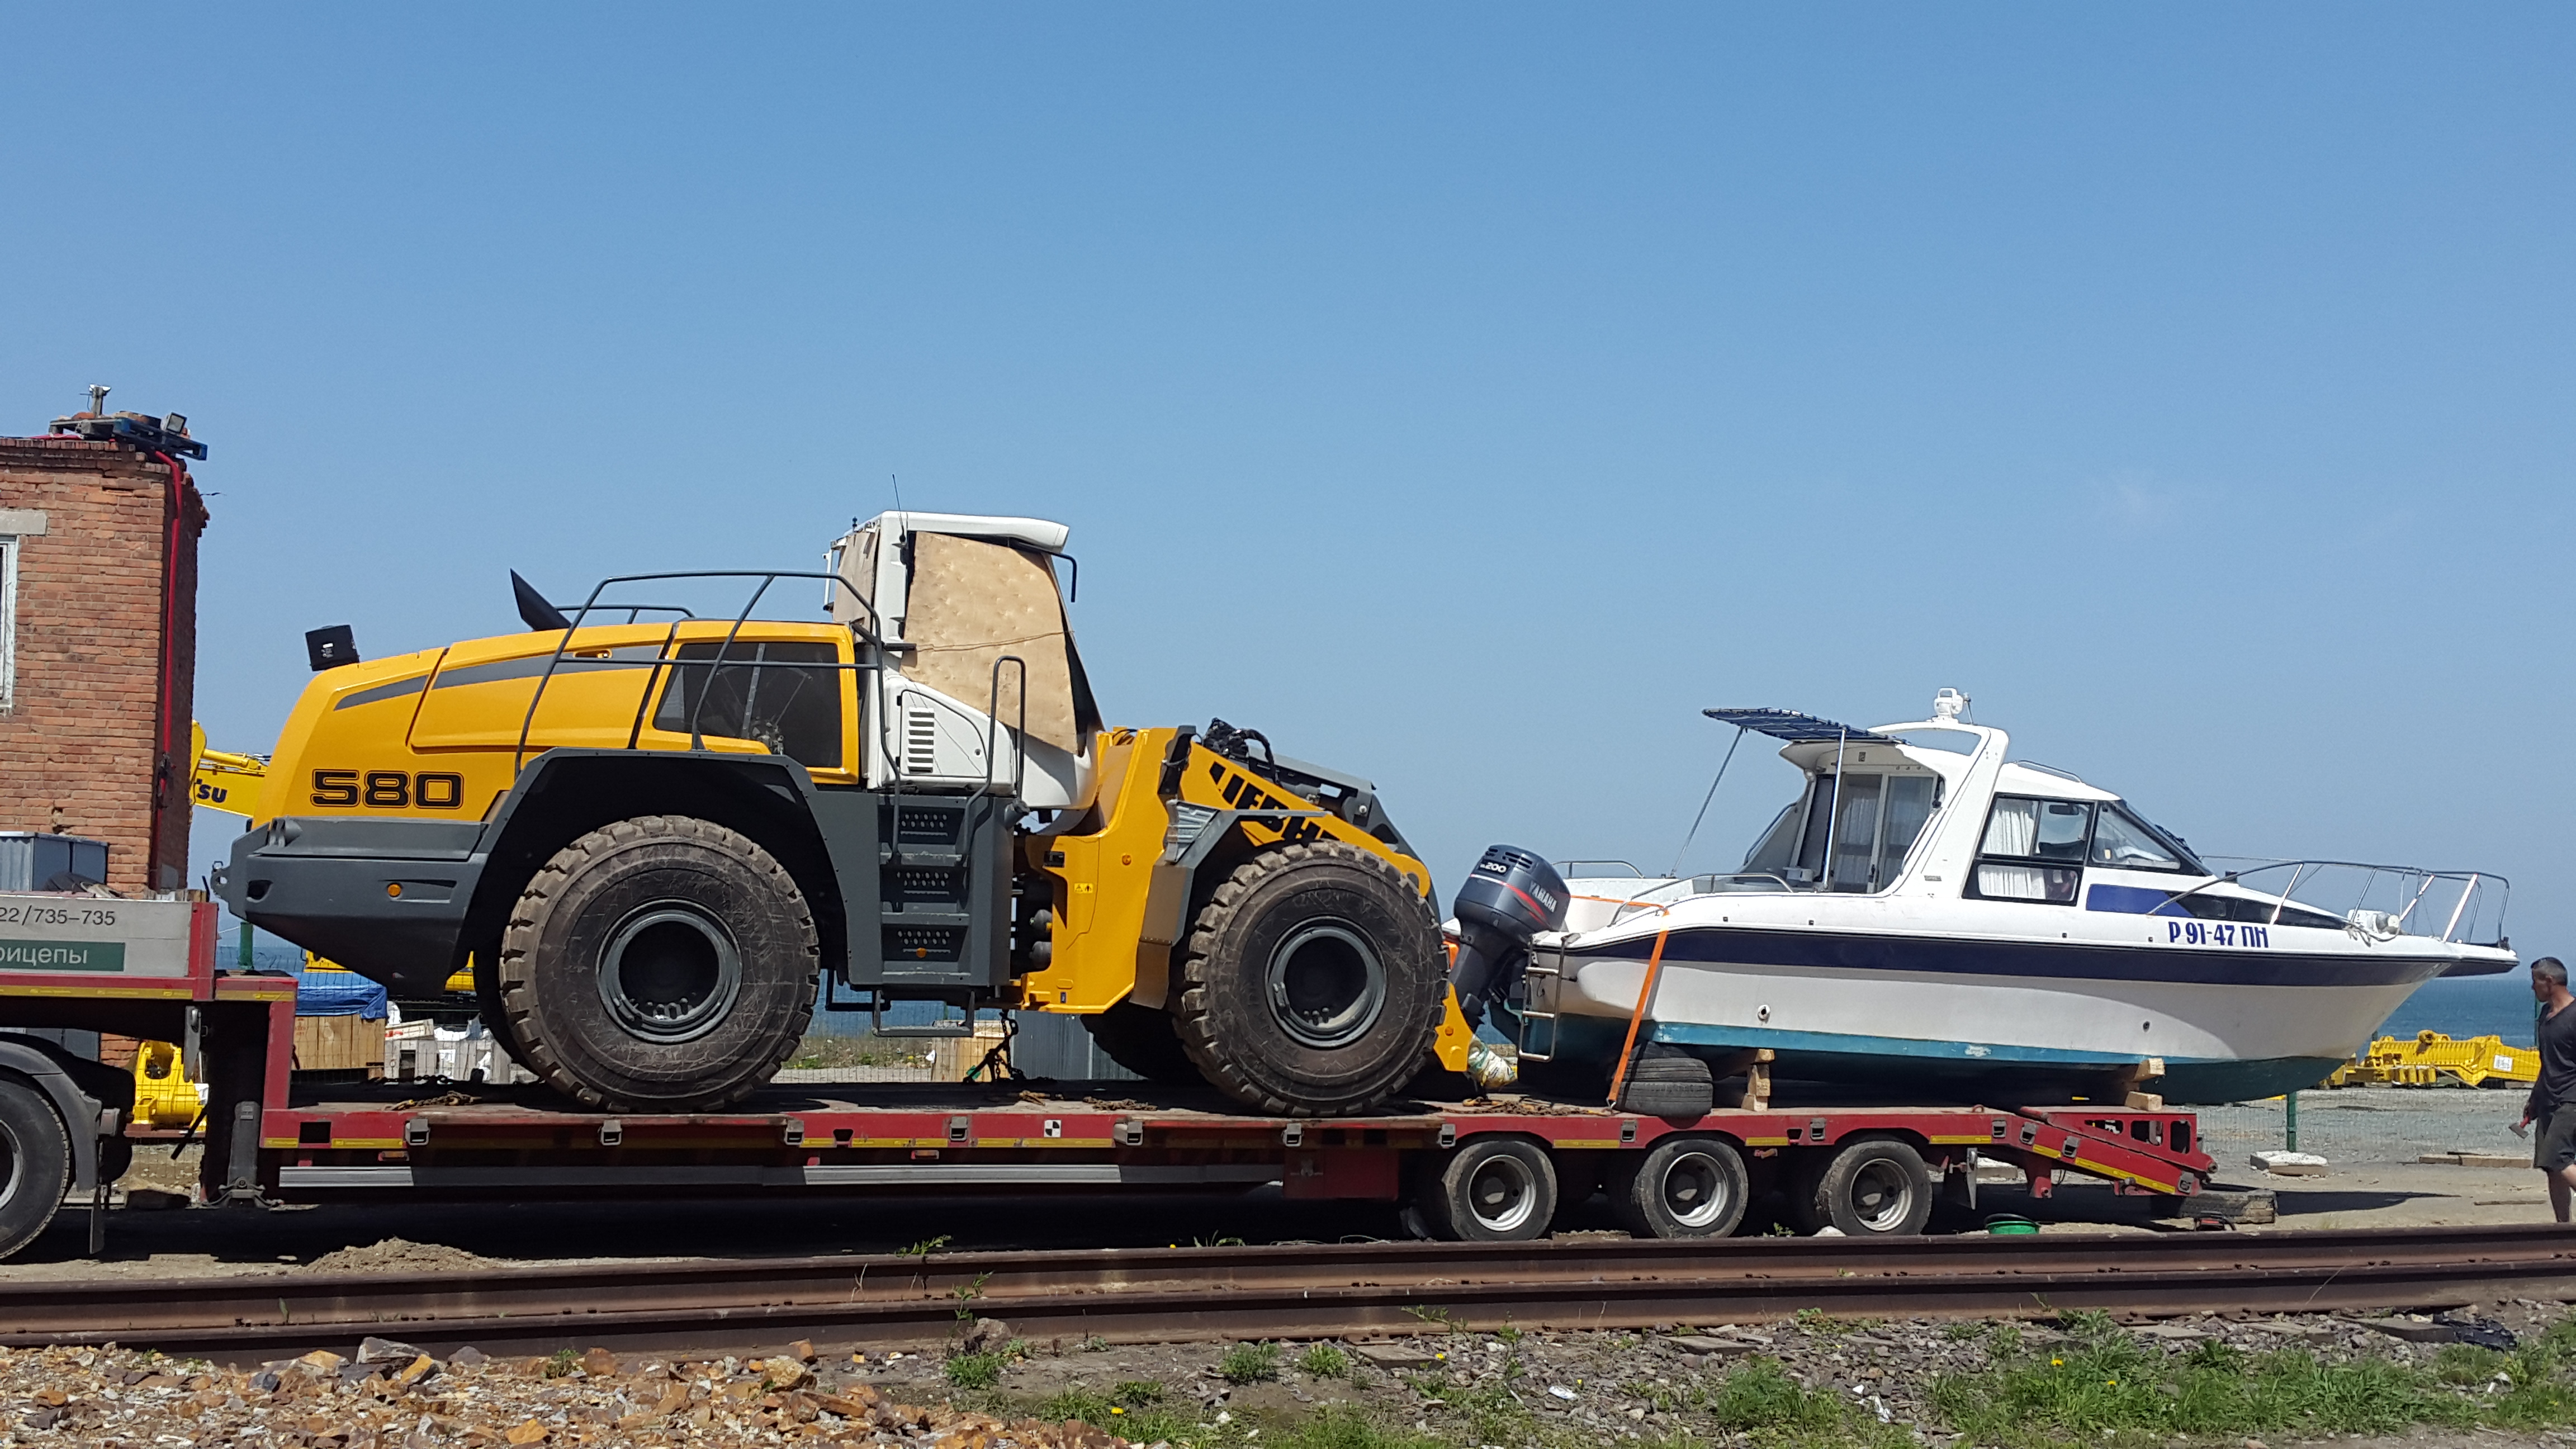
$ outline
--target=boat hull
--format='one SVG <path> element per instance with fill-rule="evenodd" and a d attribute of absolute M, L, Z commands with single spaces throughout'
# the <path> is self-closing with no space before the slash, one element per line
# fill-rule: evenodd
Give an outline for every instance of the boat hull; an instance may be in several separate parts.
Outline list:
<path fill-rule="evenodd" d="M 2451 965 L 2449 956 L 2378 952 L 2365 957 L 2274 952 L 2171 952 L 2133 947 L 1941 940 L 1892 936 L 1701 930 L 1669 933 L 1645 1036 L 1714 1057 L 1759 1047 L 1776 1053 L 1775 1074 L 1993 1101 L 2046 1091 L 2099 1095 L 2153 1058 L 2165 1066 L 2159 1091 L 2171 1101 L 2243 1101 L 2315 1085 L 2351 1055 L 2416 988 Z M 1568 954 L 1554 979 L 1537 975 L 1537 1010 L 1554 1009 L 1554 1059 L 1568 1063 L 1609 1062 L 1621 1048 L 1653 948 L 1651 935 Z"/>

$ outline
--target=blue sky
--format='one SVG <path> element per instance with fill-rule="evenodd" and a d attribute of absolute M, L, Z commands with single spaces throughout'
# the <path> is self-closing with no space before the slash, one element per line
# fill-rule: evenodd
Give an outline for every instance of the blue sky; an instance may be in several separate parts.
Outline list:
<path fill-rule="evenodd" d="M 512 629 L 507 568 L 559 593 L 641 568 L 807 566 L 851 518 L 891 503 L 1064 519 L 1084 567 L 1076 628 L 1113 721 L 1257 725 L 1290 753 L 1373 775 L 1447 889 L 1486 843 L 1669 861 L 1726 740 L 1699 707 L 1768 703 L 1870 722 L 1919 716 L 1937 686 L 1959 686 L 2030 755 L 2126 793 L 2207 850 L 2483 865 L 2517 878 L 2512 933 L 2526 952 L 2574 949 L 2566 775 L 2509 758 L 2566 721 L 2576 15 L 2547 7 L 1423 7 L 605 8 L 11 10 L 0 153 L 14 179 L 0 234 L 0 431 L 33 431 L 103 381 L 119 406 L 188 412 L 212 447 L 199 710 L 218 743 L 264 750 L 303 681 L 302 630 L 345 620 L 371 654 Z M 1788 791 L 1784 765 L 1740 762 L 1691 860 L 1725 866 Z"/>

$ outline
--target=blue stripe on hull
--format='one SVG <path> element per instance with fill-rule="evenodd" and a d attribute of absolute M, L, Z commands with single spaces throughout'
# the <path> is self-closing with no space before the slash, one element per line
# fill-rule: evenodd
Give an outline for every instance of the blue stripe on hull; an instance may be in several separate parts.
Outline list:
<path fill-rule="evenodd" d="M 1667 963 L 1878 971 L 2105 981 L 2316 987 L 2416 984 L 2444 973 L 2448 959 L 2425 955 L 2296 953 L 2286 950 L 2240 950 L 2069 942 L 1979 941 L 1940 936 L 1720 927 L 1677 927 L 1667 936 L 1662 959 Z M 1571 953 L 1578 959 L 1648 959 L 1657 937 L 1652 933 L 1619 941 L 1581 945 Z"/>
<path fill-rule="evenodd" d="M 1968 1043 L 1679 1023 L 1654 1023 L 1654 1040 L 1712 1053 L 1766 1047 L 1779 1054 L 1775 1073 L 1783 1078 L 1843 1082 L 1930 1097 L 1945 1095 L 2016 1104 L 2036 1092 L 2054 1090 L 2093 1095 L 2109 1091 L 2114 1074 L 2137 1063 L 2140 1058 L 1999 1043 Z M 2318 1085 L 2342 1059 L 2293 1057 L 2256 1060 L 2169 1059 L 2158 1092 L 2172 1102 L 2205 1104 L 2259 1099 Z M 1626 1022 L 1609 1018 L 1566 1016 L 1558 1018 L 1557 1061 L 1610 1063 L 1625 1038 Z"/>

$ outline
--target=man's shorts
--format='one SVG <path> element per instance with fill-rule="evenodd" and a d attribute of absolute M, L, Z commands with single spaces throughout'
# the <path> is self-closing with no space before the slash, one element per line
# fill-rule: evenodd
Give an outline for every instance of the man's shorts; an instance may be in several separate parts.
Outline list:
<path fill-rule="evenodd" d="M 2576 1104 L 2559 1104 L 2548 1111 L 2537 1125 L 2534 1135 L 2534 1166 L 2540 1170 L 2554 1172 L 2576 1164 Z"/>

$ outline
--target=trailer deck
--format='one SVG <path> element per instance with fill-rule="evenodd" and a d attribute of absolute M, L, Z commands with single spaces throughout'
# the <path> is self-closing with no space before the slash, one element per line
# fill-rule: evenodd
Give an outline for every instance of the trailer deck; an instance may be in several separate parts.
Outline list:
<path fill-rule="evenodd" d="M 1733 1231 L 1750 1197 L 1778 1185 L 1820 1225 L 1867 1237 L 1919 1233 L 1940 1190 L 1974 1201 L 1977 1165 L 1996 1160 L 2021 1168 L 2038 1197 L 2069 1172 L 2107 1180 L 2117 1192 L 2189 1201 L 2214 1170 L 2190 1112 L 2089 1104 L 2023 1106 L 1778 1103 L 1673 1119 L 1526 1094 L 1404 1102 L 1362 1117 L 1299 1119 L 1249 1116 L 1208 1090 L 1135 1083 L 769 1085 L 739 1107 L 714 1113 L 626 1114 L 574 1110 L 543 1087 L 413 1081 L 360 1086 L 298 1084 L 291 1075 L 294 978 L 215 969 L 215 906 L 185 899 L 38 911 L 71 946 L 0 958 L 0 1027 L 78 1027 L 180 1042 L 209 1099 L 196 1132 L 207 1145 L 196 1197 L 205 1204 L 271 1205 L 289 1202 L 999 1191 L 1211 1191 L 1275 1185 L 1290 1199 L 1400 1202 L 1426 1235 L 1509 1242 L 1547 1233 L 1558 1204 L 1608 1189 L 1639 1232 L 1688 1237 Z M 134 1141 L 172 1135 L 135 1128 L 101 1091 L 97 1072 L 25 1037 L 0 1037 L 0 1092 L 51 1114 L 67 1139 L 65 1185 L 91 1205 L 93 1246 L 101 1240 L 109 1182 Z M 0 1257 L 33 1234 L 0 1231 Z M 109 950 L 128 933 L 160 949 Z"/>

